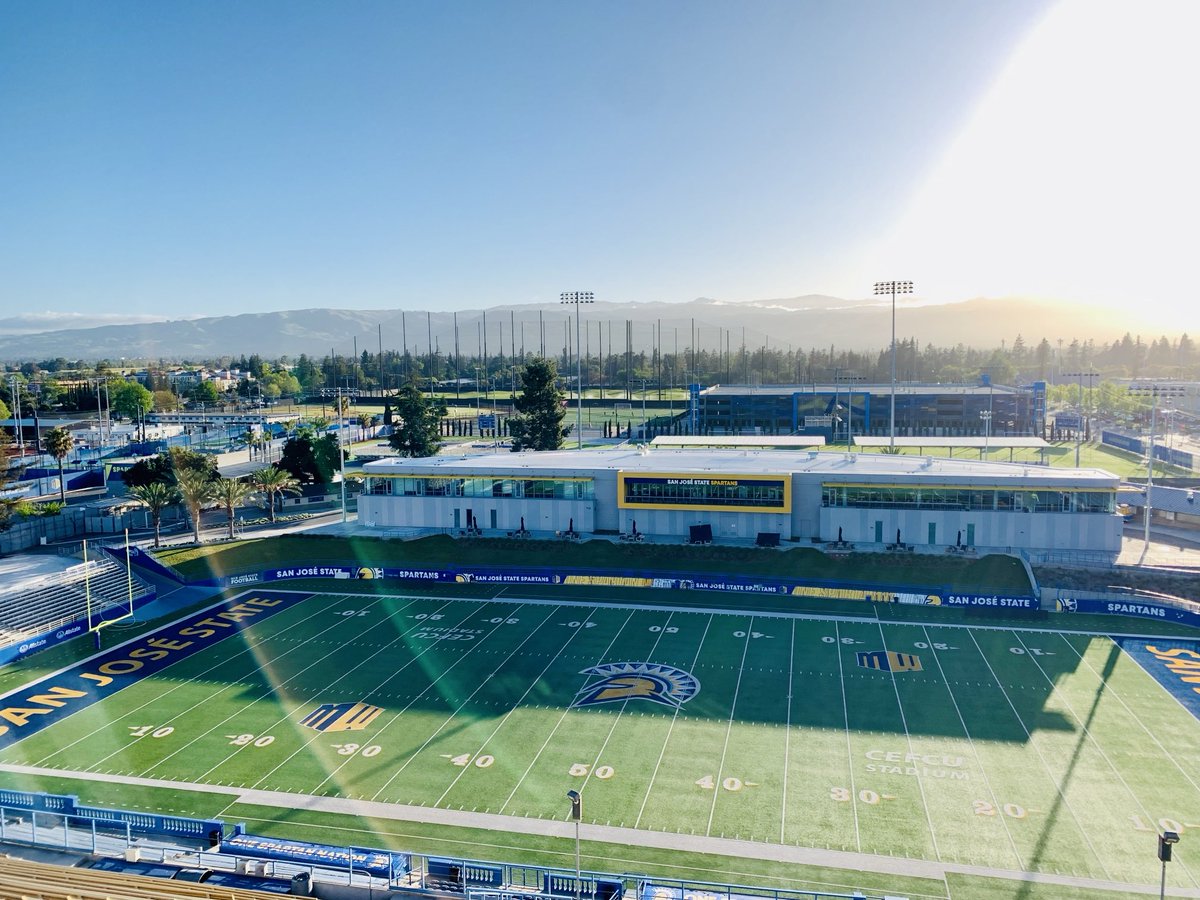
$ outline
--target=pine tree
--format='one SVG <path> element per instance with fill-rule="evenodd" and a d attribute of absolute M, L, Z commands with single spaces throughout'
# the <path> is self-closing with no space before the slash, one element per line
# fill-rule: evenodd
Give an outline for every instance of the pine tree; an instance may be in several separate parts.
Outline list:
<path fill-rule="evenodd" d="M 432 401 L 419 390 L 415 381 L 410 380 L 396 393 L 393 417 L 394 430 L 389 439 L 390 445 L 404 457 L 427 457 L 436 455 L 441 444 L 440 423 L 446 412 L 446 405 L 439 401 Z"/>
<path fill-rule="evenodd" d="M 562 424 L 565 417 L 564 395 L 558 384 L 557 366 L 553 360 L 534 358 L 527 364 L 522 375 L 522 393 L 515 400 L 516 414 L 510 420 L 509 430 L 512 438 L 512 450 L 555 450 L 561 447 L 571 428 Z"/>

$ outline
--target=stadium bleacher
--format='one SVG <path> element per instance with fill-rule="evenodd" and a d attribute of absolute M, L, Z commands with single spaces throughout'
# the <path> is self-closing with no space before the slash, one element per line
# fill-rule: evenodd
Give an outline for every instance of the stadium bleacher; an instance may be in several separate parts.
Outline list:
<path fill-rule="evenodd" d="M 87 617 L 89 592 L 92 614 L 96 618 L 114 607 L 129 607 L 129 576 L 125 568 L 114 560 L 103 558 L 69 568 L 61 573 L 44 576 L 0 591 L 0 647 L 26 640 L 72 621 Z M 133 594 L 135 598 L 147 593 L 152 589 L 134 574 L 133 579 Z"/>
<path fill-rule="evenodd" d="M 0 855 L 0 900 L 267 900 L 276 894 L 235 887 L 157 878 L 76 867 L 59 866 Z"/>

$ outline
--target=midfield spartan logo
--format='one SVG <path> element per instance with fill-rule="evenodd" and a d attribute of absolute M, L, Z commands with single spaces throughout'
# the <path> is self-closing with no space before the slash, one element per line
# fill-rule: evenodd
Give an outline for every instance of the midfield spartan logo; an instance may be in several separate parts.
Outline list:
<path fill-rule="evenodd" d="M 856 655 L 858 667 L 895 672 L 915 671 L 922 671 L 922 666 L 920 658 L 914 654 L 892 651 L 878 650 L 874 651 L 858 652 Z"/>
<path fill-rule="evenodd" d="M 647 700 L 677 709 L 696 695 L 701 687 L 697 678 L 685 671 L 668 665 L 643 662 L 624 662 L 597 665 L 581 671 L 584 676 L 596 676 L 599 680 L 591 681 L 578 692 L 571 706 L 580 707 L 639 699 Z"/>
<path fill-rule="evenodd" d="M 318 731 L 327 732 L 364 730 L 382 712 L 381 708 L 361 702 L 346 702 L 335 704 L 324 704 L 303 718 L 300 724 Z"/>

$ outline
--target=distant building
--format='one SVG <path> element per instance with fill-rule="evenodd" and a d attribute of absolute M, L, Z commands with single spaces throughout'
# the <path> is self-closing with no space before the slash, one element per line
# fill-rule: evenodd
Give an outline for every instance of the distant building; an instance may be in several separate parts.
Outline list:
<path fill-rule="evenodd" d="M 862 384 L 846 382 L 829 384 L 748 386 L 744 385 L 720 385 L 700 391 L 698 417 L 700 432 L 714 434 L 746 433 L 824 435 L 832 442 L 844 441 L 847 435 L 889 435 L 891 386 L 887 384 Z M 1044 381 L 1025 388 L 996 385 L 896 384 L 895 397 L 896 436 L 982 436 L 988 427 L 981 413 L 990 412 L 990 434 L 1042 436 L 1045 425 L 1046 397 Z"/>

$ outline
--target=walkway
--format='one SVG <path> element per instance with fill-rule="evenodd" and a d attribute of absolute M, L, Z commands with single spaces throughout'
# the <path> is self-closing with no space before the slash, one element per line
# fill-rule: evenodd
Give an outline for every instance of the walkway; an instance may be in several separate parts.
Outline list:
<path fill-rule="evenodd" d="M 867 872 L 943 880 L 949 873 L 1068 886 L 1089 890 L 1122 891 L 1157 896 L 1159 886 L 1132 884 L 1073 876 L 936 862 L 914 859 L 752 842 L 735 839 L 639 830 L 590 823 L 581 827 L 581 837 L 588 841 L 680 851 Z M 229 807 L 236 803 L 285 809 L 360 816 L 368 819 L 416 822 L 567 839 L 574 836 L 574 828 L 568 822 L 330 797 L 242 789 L 230 786 L 210 785 L 16 765 L 0 765 L 0 771 L 38 776 L 63 777 L 229 796 Z M 1172 888 L 1172 897 L 1200 898 L 1200 889 Z"/>

